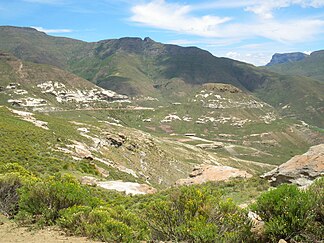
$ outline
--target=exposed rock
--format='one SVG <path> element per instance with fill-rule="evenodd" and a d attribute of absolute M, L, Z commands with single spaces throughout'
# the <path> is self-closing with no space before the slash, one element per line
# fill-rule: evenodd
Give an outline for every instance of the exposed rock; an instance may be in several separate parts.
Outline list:
<path fill-rule="evenodd" d="M 98 182 L 98 179 L 95 178 L 90 176 L 83 176 L 81 179 L 81 184 L 85 185 L 96 186 Z"/>
<path fill-rule="evenodd" d="M 167 116 L 162 120 L 161 119 L 161 123 L 171 122 L 177 120 L 182 120 L 180 117 L 174 114 L 170 114 Z"/>
<path fill-rule="evenodd" d="M 125 143 L 126 139 L 126 136 L 122 134 L 115 135 L 107 133 L 106 135 L 106 139 L 110 145 L 115 147 L 117 148 L 121 146 Z"/>
<path fill-rule="evenodd" d="M 286 243 L 288 242 L 283 239 L 281 239 L 277 242 L 280 243 Z"/>
<path fill-rule="evenodd" d="M 242 91 L 234 86 L 229 84 L 213 83 L 207 83 L 203 85 L 204 88 L 208 90 L 218 91 L 220 92 L 224 92 L 237 93 L 242 92 Z"/>
<path fill-rule="evenodd" d="M 45 82 L 38 84 L 37 87 L 40 88 L 42 93 L 46 93 L 51 94 L 56 97 L 57 101 L 61 103 L 64 102 L 84 102 L 82 103 L 97 101 L 122 101 L 129 102 L 128 97 L 124 95 L 117 94 L 116 92 L 109 90 L 105 90 L 100 88 L 79 90 L 77 89 L 69 89 L 62 83 L 55 81 L 45 81 Z"/>
<path fill-rule="evenodd" d="M 33 123 L 36 126 L 44 129 L 47 130 L 49 129 L 47 125 L 48 125 L 48 123 L 43 121 L 38 120 L 34 117 L 33 116 L 34 114 L 30 112 L 21 111 L 12 109 L 9 109 L 11 112 L 19 116 L 23 120 Z"/>
<path fill-rule="evenodd" d="M 21 84 L 16 83 L 11 83 L 5 87 L 7 88 L 5 89 L 16 89 L 21 86 L 19 85 Z"/>
<path fill-rule="evenodd" d="M 181 179 L 176 182 L 177 185 L 201 184 L 205 182 L 212 181 L 225 181 L 231 178 L 240 177 L 248 178 L 252 177 L 252 175 L 246 172 L 232 167 L 226 166 L 201 165 L 195 167 L 193 171 L 189 176 L 190 178 L 185 179 Z"/>
<path fill-rule="evenodd" d="M 104 181 L 102 182 L 98 182 L 97 185 L 105 189 L 112 190 L 121 191 L 119 192 L 124 192 L 127 194 L 137 195 L 138 194 L 152 194 L 157 192 L 158 191 L 154 188 L 145 184 L 141 184 L 132 182 L 114 181 Z"/>
<path fill-rule="evenodd" d="M 147 118 L 142 120 L 144 122 L 151 122 L 153 120 L 151 118 Z"/>
<path fill-rule="evenodd" d="M 100 175 L 105 178 L 109 176 L 109 171 L 106 170 L 101 167 L 97 166 L 96 164 L 91 162 L 90 164 L 93 165 Z"/>
<path fill-rule="evenodd" d="M 224 146 L 225 145 L 221 142 L 212 142 L 214 143 L 202 144 L 197 144 L 196 147 L 198 147 L 202 149 L 214 149 L 223 148 Z"/>
<path fill-rule="evenodd" d="M 43 99 L 34 98 L 30 97 L 26 97 L 28 98 L 16 99 L 10 99 L 9 98 L 8 103 L 13 103 L 11 104 L 15 105 L 19 104 L 19 106 L 30 107 L 34 107 L 45 106 L 47 105 L 47 101 Z"/>
<path fill-rule="evenodd" d="M 278 146 L 279 145 L 277 141 L 273 139 L 269 140 L 263 140 L 262 139 L 261 144 L 269 146 L 273 146 L 271 147 L 275 146 Z"/>
<path fill-rule="evenodd" d="M 282 183 L 292 183 L 296 184 L 300 186 L 306 186 L 312 183 L 313 180 L 317 177 L 324 175 L 324 144 L 320 144 L 312 147 L 304 154 L 295 156 L 285 163 L 281 165 L 275 169 L 265 174 L 261 177 L 268 179 L 272 186 L 276 186 Z"/>
<path fill-rule="evenodd" d="M 114 181 L 101 181 L 93 177 L 89 176 L 83 176 L 81 179 L 81 184 L 94 186 L 98 186 L 108 190 L 114 190 L 122 192 L 124 192 L 127 194 L 135 195 L 142 194 L 152 194 L 157 192 L 158 191 L 154 188 L 146 184 L 141 184 L 132 182 Z"/>
<path fill-rule="evenodd" d="M 299 52 L 295 52 L 293 53 L 284 53 L 282 54 L 276 53 L 273 55 L 271 61 L 265 66 L 271 66 L 276 64 L 289 63 L 300 61 L 304 59 L 308 56 L 307 54 Z"/>
<path fill-rule="evenodd" d="M 92 154 L 85 146 L 81 144 L 78 144 L 74 146 L 75 150 L 75 151 L 78 157 L 79 157 L 92 160 L 93 158 Z"/>
<path fill-rule="evenodd" d="M 248 212 L 248 217 L 249 217 L 252 223 L 252 225 L 251 232 L 255 234 L 257 237 L 257 238 L 261 239 L 263 237 L 264 233 L 264 227 L 265 223 L 264 222 L 259 215 L 251 211 Z"/>

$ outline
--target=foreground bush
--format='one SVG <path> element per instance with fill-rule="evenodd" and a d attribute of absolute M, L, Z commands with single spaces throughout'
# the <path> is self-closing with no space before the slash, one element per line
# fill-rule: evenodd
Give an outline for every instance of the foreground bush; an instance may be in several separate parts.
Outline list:
<path fill-rule="evenodd" d="M 258 198 L 256 203 L 251 207 L 255 212 L 260 215 L 265 222 L 265 235 L 269 241 L 276 242 L 281 238 L 295 242 L 315 242 L 323 239 L 323 201 L 324 189 L 317 184 L 323 184 L 323 179 L 314 184 L 309 190 L 300 190 L 296 185 L 282 185 L 275 189 L 268 192 L 264 193 Z"/>
<path fill-rule="evenodd" d="M 220 194 L 212 194 L 202 188 L 186 187 L 174 190 L 168 199 L 158 199 L 150 203 L 146 209 L 146 219 L 152 231 L 152 236 L 153 240 L 173 241 L 206 242 L 237 242 L 248 241 L 251 236 L 250 230 L 252 226 L 245 213 L 230 201 L 223 201 Z"/>
<path fill-rule="evenodd" d="M 18 208 L 19 196 L 17 190 L 19 188 L 22 186 L 21 180 L 19 176 L 15 175 L 7 174 L 9 175 L 4 175 L 0 176 L 0 213 L 1 213 L 6 216 L 6 217 L 11 218 L 18 212 L 19 206 Z"/>
<path fill-rule="evenodd" d="M 19 195 L 18 190 L 23 184 L 27 180 L 31 180 L 35 179 L 30 172 L 29 172 L 21 166 L 15 163 L 0 163 L 0 212 L 7 217 L 11 218 L 18 213 L 19 207 Z"/>
<path fill-rule="evenodd" d="M 70 233 L 86 236 L 107 242 L 131 242 L 149 239 L 149 233 L 146 224 L 138 218 L 138 216 L 126 210 L 122 207 L 112 208 L 106 206 L 94 208 L 83 206 L 75 206 L 61 211 L 61 216 L 58 222 L 61 227 L 68 229 Z"/>
<path fill-rule="evenodd" d="M 47 178 L 43 180 L 35 181 L 30 181 L 19 190 L 20 197 L 19 204 L 20 211 L 17 218 L 24 220 L 28 223 L 32 223 L 37 222 L 43 224 L 52 224 L 59 216 L 59 211 L 76 205 L 89 205 L 93 200 L 89 197 L 89 193 L 85 188 L 81 186 L 77 180 L 70 176 L 58 176 Z"/>

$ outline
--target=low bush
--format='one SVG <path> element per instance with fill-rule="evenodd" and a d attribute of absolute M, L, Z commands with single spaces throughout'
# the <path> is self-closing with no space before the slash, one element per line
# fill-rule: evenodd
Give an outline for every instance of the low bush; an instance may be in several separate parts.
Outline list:
<path fill-rule="evenodd" d="M 19 207 L 19 196 L 18 189 L 23 185 L 25 181 L 35 179 L 31 173 L 17 163 L 0 163 L 0 212 L 7 217 L 11 218 L 18 213 Z"/>
<path fill-rule="evenodd" d="M 250 240 L 251 234 L 250 230 L 251 226 L 250 222 L 245 213 L 229 200 L 223 201 L 220 194 L 210 193 L 203 188 L 191 187 L 183 187 L 173 191 L 168 199 L 158 199 L 148 204 L 146 210 L 146 219 L 152 231 L 152 240 L 172 241 L 207 242 L 238 242 Z"/>
<path fill-rule="evenodd" d="M 5 175 L 1 175 L 0 178 L 0 213 L 1 213 L 6 216 L 6 217 L 11 218 L 17 213 L 19 208 L 18 204 L 19 200 L 19 196 L 17 190 L 19 188 L 22 186 L 21 178 L 16 174 L 9 174 Z"/>
<path fill-rule="evenodd" d="M 61 216 L 58 222 L 61 227 L 68 229 L 69 232 L 93 238 L 107 242 L 132 242 L 142 240 L 147 240 L 149 235 L 148 229 L 145 223 L 138 218 L 138 216 L 126 210 L 121 207 L 113 208 L 106 206 L 93 208 L 84 206 L 75 206 L 61 211 Z"/>
<path fill-rule="evenodd" d="M 323 188 L 315 184 L 309 190 L 300 190 L 297 186 L 284 184 L 273 190 L 263 193 L 257 200 L 255 204 L 251 207 L 265 222 L 265 237 L 272 242 L 277 242 L 280 238 L 294 242 L 315 242 L 322 239 L 323 233 L 319 233 L 318 229 L 323 232 L 323 224 L 318 221 L 322 220 L 323 212 Z M 318 194 L 317 190 L 321 190 L 321 194 Z"/>
<path fill-rule="evenodd" d="M 56 176 L 37 181 L 30 181 L 19 190 L 20 197 L 19 204 L 20 212 L 19 210 L 18 219 L 26 219 L 43 224 L 52 224 L 59 216 L 59 211 L 63 209 L 71 207 L 75 205 L 88 205 L 93 203 L 93 199 L 89 197 L 89 193 L 77 180 L 70 176 L 64 176 L 56 175 Z"/>

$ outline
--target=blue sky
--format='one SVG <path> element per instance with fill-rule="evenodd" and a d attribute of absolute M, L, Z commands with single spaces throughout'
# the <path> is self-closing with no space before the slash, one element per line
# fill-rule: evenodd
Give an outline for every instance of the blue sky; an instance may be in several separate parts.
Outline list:
<path fill-rule="evenodd" d="M 32 27 L 54 36 L 65 36 L 86 41 L 94 41 L 128 36 L 149 37 L 159 42 L 176 44 L 184 46 L 197 46 L 207 50 L 217 56 L 222 56 L 244 61 L 258 65 L 264 65 L 269 61 L 273 53 L 292 52 L 296 51 L 307 52 L 324 49 L 324 0 L 218 0 L 212 1 L 200 0 L 0 0 L 0 25 L 8 25 Z"/>

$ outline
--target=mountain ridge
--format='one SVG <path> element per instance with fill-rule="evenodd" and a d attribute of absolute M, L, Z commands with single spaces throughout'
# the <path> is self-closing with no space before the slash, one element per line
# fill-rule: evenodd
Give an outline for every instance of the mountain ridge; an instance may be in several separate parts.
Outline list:
<path fill-rule="evenodd" d="M 322 114 L 320 102 L 323 98 L 321 92 L 324 86 L 309 78 L 303 80 L 309 85 L 301 85 L 301 81 L 294 77 L 279 75 L 267 69 L 254 67 L 253 65 L 225 58 L 216 57 L 207 51 L 194 47 L 183 47 L 159 43 L 149 38 L 126 37 L 120 39 L 104 40 L 97 42 L 87 42 L 61 37 L 53 37 L 29 28 L 25 29 L 8 27 L 0 27 L 0 48 L 5 50 L 24 60 L 53 65 L 77 75 L 103 88 L 133 97 L 144 96 L 159 100 L 161 104 L 169 102 L 181 102 L 186 99 L 186 95 L 206 83 L 223 83 L 233 85 L 264 100 L 284 114 L 293 115 L 323 128 L 323 122 L 320 118 Z M 289 87 L 296 87 L 298 91 L 294 95 L 286 97 L 286 93 L 290 92 Z M 297 100 L 304 99 L 306 96 L 305 104 L 311 102 L 311 106 L 308 110 Z M 291 112 L 281 108 L 287 105 L 292 108 Z M 306 115 L 302 115 L 301 110 L 306 111 Z"/>

